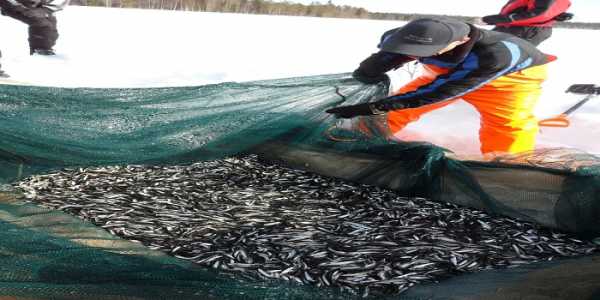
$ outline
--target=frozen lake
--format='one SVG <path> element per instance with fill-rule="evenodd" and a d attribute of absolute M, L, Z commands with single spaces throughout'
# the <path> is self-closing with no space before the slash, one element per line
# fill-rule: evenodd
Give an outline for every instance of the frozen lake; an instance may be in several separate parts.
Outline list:
<path fill-rule="evenodd" d="M 360 61 L 375 51 L 381 33 L 389 29 L 401 26 L 402 22 L 367 20 L 316 18 L 171 11 L 105 8 L 72 6 L 57 14 L 60 37 L 55 48 L 57 55 L 53 57 L 29 56 L 26 25 L 6 17 L 0 18 L 0 48 L 3 54 L 2 65 L 12 80 L 39 85 L 70 87 L 145 87 L 201 85 L 229 81 L 244 81 L 323 74 L 350 72 L 355 69 Z M 540 47 L 544 52 L 558 56 L 559 60 L 550 65 L 550 75 L 536 113 L 540 117 L 548 117 L 560 113 L 583 97 L 563 93 L 568 86 L 575 83 L 600 83 L 594 67 L 594 58 L 600 50 L 598 43 L 584 42 L 596 40 L 600 37 L 600 31 L 555 29 L 554 36 Z M 475 111 L 467 104 L 461 102 L 424 116 L 421 121 L 406 128 L 406 139 L 427 140 L 465 154 L 478 152 L 479 144 L 477 137 L 479 118 Z M 600 154 L 600 122 L 597 116 L 600 111 L 600 99 L 593 99 L 573 115 L 571 128 L 544 128 L 539 138 L 540 146 L 568 146 Z M 409 79 L 400 71 L 394 78 L 400 83 Z"/>

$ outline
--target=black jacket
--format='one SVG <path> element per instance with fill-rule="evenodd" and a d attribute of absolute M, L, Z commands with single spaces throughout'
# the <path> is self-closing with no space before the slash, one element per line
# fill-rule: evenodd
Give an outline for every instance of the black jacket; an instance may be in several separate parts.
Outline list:
<path fill-rule="evenodd" d="M 470 41 L 452 50 L 441 55 L 418 59 L 421 63 L 434 65 L 449 69 L 448 73 L 437 77 L 433 82 L 420 87 L 412 92 L 392 96 L 374 103 L 373 107 L 381 111 L 388 111 L 409 108 L 414 108 L 456 98 L 473 91 L 490 82 L 502 76 L 531 67 L 546 64 L 554 58 L 541 52 L 532 44 L 509 34 L 481 29 L 471 25 Z M 386 53 L 387 56 L 396 56 L 395 61 L 401 64 L 413 60 L 403 55 Z M 370 57 L 362 63 L 359 69 L 369 69 L 365 62 L 372 58 Z"/>

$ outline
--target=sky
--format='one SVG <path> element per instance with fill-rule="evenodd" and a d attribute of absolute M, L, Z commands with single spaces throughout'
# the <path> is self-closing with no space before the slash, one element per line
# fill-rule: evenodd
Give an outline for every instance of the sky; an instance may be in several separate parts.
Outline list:
<path fill-rule="evenodd" d="M 331 0 L 335 5 L 348 5 L 358 7 L 363 7 L 372 12 L 422 13 L 456 15 L 476 16 L 480 16 L 497 13 L 508 0 L 424 0 L 414 1 L 390 0 Z M 575 14 L 574 21 L 589 22 L 600 22 L 600 0 L 571 0 L 572 4 L 570 11 Z M 327 1 L 323 0 L 319 1 L 311 0 L 288 0 L 294 2 L 305 4 L 316 2 L 326 3 Z"/>

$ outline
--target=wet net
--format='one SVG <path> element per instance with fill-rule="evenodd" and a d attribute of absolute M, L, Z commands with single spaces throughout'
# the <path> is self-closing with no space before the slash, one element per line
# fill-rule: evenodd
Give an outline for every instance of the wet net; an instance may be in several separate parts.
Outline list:
<path fill-rule="evenodd" d="M 52 211 L 29 202 L 15 183 L 45 174 L 82 172 L 76 176 L 34 181 L 37 194 L 46 187 L 81 185 L 91 180 L 84 171 L 107 172 L 107 166 L 130 165 L 123 170 L 132 173 L 141 165 L 161 167 L 168 176 L 153 182 L 159 186 L 176 176 L 167 168 L 201 162 L 216 161 L 207 168 L 218 169 L 228 162 L 219 161 L 226 157 L 253 157 L 311 173 L 395 191 L 396 195 L 473 208 L 488 214 L 482 228 L 505 217 L 581 236 L 575 239 L 590 240 L 600 234 L 600 158 L 571 149 L 543 149 L 484 162 L 454 159 L 446 150 L 427 143 L 404 143 L 390 140 L 380 119 L 368 118 L 357 121 L 338 121 L 324 113 L 327 108 L 379 99 L 388 93 L 384 85 L 365 86 L 355 81 L 347 74 L 340 74 L 243 83 L 226 83 L 207 86 L 141 89 L 73 89 L 0 85 L 0 175 L 5 191 L 1 193 L 0 221 L 1 255 L 0 295 L 18 298 L 41 299 L 187 298 L 244 299 L 337 299 L 369 295 L 364 288 L 348 293 L 338 289 L 309 287 L 292 280 L 269 279 L 217 271 L 154 251 L 147 247 L 121 239 L 109 233 L 116 211 L 85 202 L 89 196 L 73 194 L 49 207 L 61 209 Z M 407 271 L 402 282 L 410 289 L 392 299 L 461 299 L 523 297 L 530 295 L 564 298 L 593 299 L 600 289 L 597 255 L 582 258 L 536 263 L 509 269 L 491 270 L 455 277 L 437 283 L 415 285 L 419 275 Z M 260 176 L 280 171 L 261 170 L 252 177 L 239 172 L 225 176 L 226 185 L 248 182 L 237 195 L 241 200 Z M 539 229 L 515 223 L 525 235 L 516 246 L 516 256 L 525 255 L 519 249 L 533 249 L 537 242 L 528 242 L 527 234 Z M 292 209 L 293 203 L 280 203 L 273 191 L 266 191 L 261 201 L 271 201 L 268 207 Z M 569 252 L 569 245 L 549 234 L 548 251 Z M 449 259 L 451 270 L 483 265 L 479 261 Z M 311 175 L 301 175 L 285 188 L 310 186 L 302 181 L 309 176 L 312 183 L 326 184 Z M 345 223 L 349 236 L 366 229 L 356 222 Z M 347 194 L 338 191 L 340 199 L 363 199 L 365 191 Z M 352 213 L 385 204 L 375 201 L 370 208 L 344 202 L 340 204 L 355 208 Z M 392 205 L 412 207 L 415 201 L 398 199 Z M 409 269 L 428 269 L 427 262 L 404 266 Z M 316 191 L 302 199 L 328 199 Z M 386 199 L 387 192 L 375 190 L 375 198 Z M 140 199 L 136 209 L 152 212 Z M 557 290 L 570 282 L 577 283 L 577 288 Z M 151 176 L 143 171 L 135 175 L 140 181 Z M 71 217 L 60 210 L 78 215 L 88 221 Z M 254 164 L 241 158 L 243 169 Z M 334 268 L 325 277 L 326 282 L 336 273 Z M 98 214 L 85 216 L 89 211 L 95 207 Z M 163 201 L 159 188 L 153 195 Z M 204 217 L 209 227 L 216 220 Z M 234 226 L 244 229 L 248 224 L 241 222 Z M 329 210 L 339 209 L 340 203 L 334 203 Z M 456 243 L 446 238 L 439 243 Z M 286 218 L 273 218 L 274 224 Z M 357 268 L 365 272 L 366 263 Z M 121 181 L 107 184 L 118 187 Z M 151 193 L 142 189 L 138 194 Z"/>

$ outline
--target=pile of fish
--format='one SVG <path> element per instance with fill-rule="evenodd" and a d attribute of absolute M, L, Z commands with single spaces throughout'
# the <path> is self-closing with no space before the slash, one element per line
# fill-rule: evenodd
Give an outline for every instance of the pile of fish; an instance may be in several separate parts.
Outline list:
<path fill-rule="evenodd" d="M 433 282 L 461 273 L 526 264 L 539 261 L 590 254 L 599 249 L 592 242 L 577 239 L 566 234 L 539 228 L 533 224 L 506 218 L 491 217 L 483 212 L 418 198 L 404 198 L 389 190 L 346 182 L 259 161 L 255 155 L 175 166 L 147 166 L 135 165 L 69 169 L 49 174 L 33 176 L 15 184 L 24 191 L 28 199 L 44 206 L 65 211 L 90 221 L 114 234 L 208 267 L 235 272 L 248 276 L 284 280 L 320 286 L 334 286 L 359 294 L 400 293 L 421 282 Z"/>

